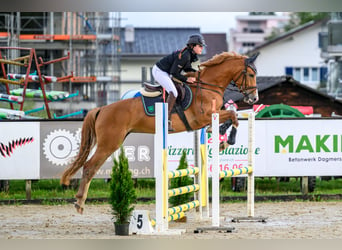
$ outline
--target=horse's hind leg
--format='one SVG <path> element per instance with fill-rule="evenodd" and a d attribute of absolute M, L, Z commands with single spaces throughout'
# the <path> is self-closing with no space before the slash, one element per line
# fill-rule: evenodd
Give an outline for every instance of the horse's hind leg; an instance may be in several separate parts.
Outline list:
<path fill-rule="evenodd" d="M 78 191 L 76 195 L 77 200 L 75 204 L 75 207 L 78 213 L 82 214 L 84 209 L 84 205 L 87 198 L 87 195 L 90 184 L 92 179 L 95 175 L 98 170 L 103 164 L 105 161 L 110 155 L 110 153 L 108 154 L 99 153 L 97 149 L 95 153 L 90 160 L 85 163 L 83 170 L 82 177 Z"/>
<path fill-rule="evenodd" d="M 98 129 L 103 132 L 97 137 L 97 148 L 94 154 L 85 164 L 83 168 L 82 179 L 80 183 L 79 189 L 76 195 L 76 200 L 75 207 L 77 211 L 82 214 L 84 209 L 84 205 L 86 200 L 89 187 L 90 183 L 92 179 L 103 164 L 110 155 L 119 148 L 123 141 L 127 133 L 124 128 L 117 128 L 117 130 L 104 130 Z M 116 132 L 120 131 L 120 133 Z"/>

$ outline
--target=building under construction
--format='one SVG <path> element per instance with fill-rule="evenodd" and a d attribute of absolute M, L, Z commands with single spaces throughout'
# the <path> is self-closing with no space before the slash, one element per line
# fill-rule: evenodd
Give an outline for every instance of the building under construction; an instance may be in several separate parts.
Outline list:
<path fill-rule="evenodd" d="M 1 12 L 0 17 L 0 55 L 2 71 L 0 86 L 0 92 L 7 92 L 7 87 L 10 91 L 24 87 L 17 83 L 11 84 L 9 77 L 15 74 L 23 76 L 26 74 L 37 75 L 37 82 L 31 76 L 26 87 L 31 90 L 45 88 L 45 91 L 66 91 L 71 98 L 66 98 L 61 101 L 54 101 L 48 100 L 47 104 L 49 109 L 59 116 L 73 113 L 81 109 L 85 111 L 97 106 L 101 106 L 118 100 L 120 96 L 120 30 L 120 13 L 112 12 L 24 12 Z M 35 98 L 34 102 L 36 106 L 42 105 L 43 99 Z M 32 60 L 25 64 L 24 59 Z M 33 51 L 33 57 L 27 54 Z M 48 82 L 47 79 L 55 79 Z M 31 67 L 27 68 L 30 63 Z"/>

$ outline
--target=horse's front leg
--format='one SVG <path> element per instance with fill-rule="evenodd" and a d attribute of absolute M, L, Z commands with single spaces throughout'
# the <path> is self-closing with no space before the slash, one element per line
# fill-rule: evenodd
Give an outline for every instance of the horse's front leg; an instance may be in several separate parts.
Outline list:
<path fill-rule="evenodd" d="M 223 123 L 223 124 L 219 126 L 219 131 L 220 135 L 224 135 L 229 128 L 232 124 L 232 122 L 229 118 L 228 120 Z"/>
<path fill-rule="evenodd" d="M 232 125 L 232 126 L 227 142 L 221 142 L 220 145 L 220 150 L 222 150 L 226 148 L 230 145 L 234 145 L 236 141 L 237 128 L 239 124 L 237 116 L 237 113 L 231 110 L 221 110 L 219 111 L 220 123 L 224 123 L 220 126 L 220 131 L 219 131 L 221 135 L 224 135 L 230 126 Z"/>

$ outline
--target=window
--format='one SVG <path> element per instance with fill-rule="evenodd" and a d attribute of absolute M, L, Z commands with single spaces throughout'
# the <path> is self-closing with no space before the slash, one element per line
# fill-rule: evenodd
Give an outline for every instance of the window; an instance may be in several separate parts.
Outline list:
<path fill-rule="evenodd" d="M 254 47 L 255 45 L 255 43 L 251 42 L 243 42 L 242 45 L 244 47 Z"/>
<path fill-rule="evenodd" d="M 321 67 L 320 70 L 320 81 L 323 82 L 327 82 L 328 74 L 328 72 L 327 67 Z"/>
<path fill-rule="evenodd" d="M 304 69 L 303 67 L 303 80 L 304 82 L 308 82 L 309 80 L 309 68 L 305 67 Z"/>
<path fill-rule="evenodd" d="M 286 75 L 290 75 L 297 81 L 305 83 L 317 83 L 322 82 L 326 78 L 326 74 L 327 70 L 326 67 L 320 67 L 322 68 L 316 67 L 285 67 L 285 73 Z"/>
<path fill-rule="evenodd" d="M 298 81 L 301 81 L 301 69 L 299 68 L 294 68 L 293 74 L 293 78 Z"/>
<path fill-rule="evenodd" d="M 248 28 L 251 29 L 259 29 L 262 25 L 263 24 L 259 21 L 254 21 L 250 20 L 249 22 L 248 20 Z"/>
<path fill-rule="evenodd" d="M 311 79 L 313 82 L 317 82 L 319 81 L 318 72 L 318 68 L 315 67 L 311 69 Z"/>
<path fill-rule="evenodd" d="M 285 70 L 285 74 L 287 75 L 291 75 L 292 77 L 293 73 L 293 68 L 291 67 L 286 67 Z"/>

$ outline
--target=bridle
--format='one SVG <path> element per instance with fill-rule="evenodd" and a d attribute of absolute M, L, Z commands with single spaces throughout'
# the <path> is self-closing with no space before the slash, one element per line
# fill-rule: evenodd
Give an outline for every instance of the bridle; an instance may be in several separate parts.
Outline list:
<path fill-rule="evenodd" d="M 248 74 L 247 70 L 248 68 L 252 69 L 255 74 L 257 74 L 257 70 L 254 64 L 252 63 L 248 63 L 245 59 L 245 68 L 239 75 L 236 79 L 237 80 L 232 80 L 230 84 L 231 84 L 239 89 L 237 90 L 245 96 L 243 97 L 246 97 L 256 89 L 257 89 L 257 86 L 247 86 L 247 74 Z M 242 82 L 239 88 L 237 84 L 236 84 L 241 77 L 242 77 Z"/>
<path fill-rule="evenodd" d="M 257 86 L 247 86 L 247 76 L 248 72 L 247 70 L 248 68 L 252 69 L 255 74 L 257 73 L 257 70 L 254 64 L 248 62 L 245 58 L 245 66 L 244 70 L 240 73 L 236 80 L 232 80 L 228 85 L 230 84 L 239 89 L 237 90 L 241 93 L 246 97 L 256 89 L 257 89 Z M 196 82 L 194 83 L 187 83 L 192 87 L 196 87 L 196 95 L 199 89 L 200 92 L 203 89 L 211 91 L 217 93 L 222 96 L 225 90 L 224 86 L 219 86 L 205 82 L 204 82 L 200 79 L 200 75 L 201 71 L 199 69 L 197 72 Z M 237 83 L 240 79 L 242 76 L 242 83 L 239 88 L 237 84 Z M 214 87 L 219 89 L 217 90 L 213 89 L 208 87 Z M 233 89 L 231 90 L 234 91 L 238 91 L 234 89 Z"/>

